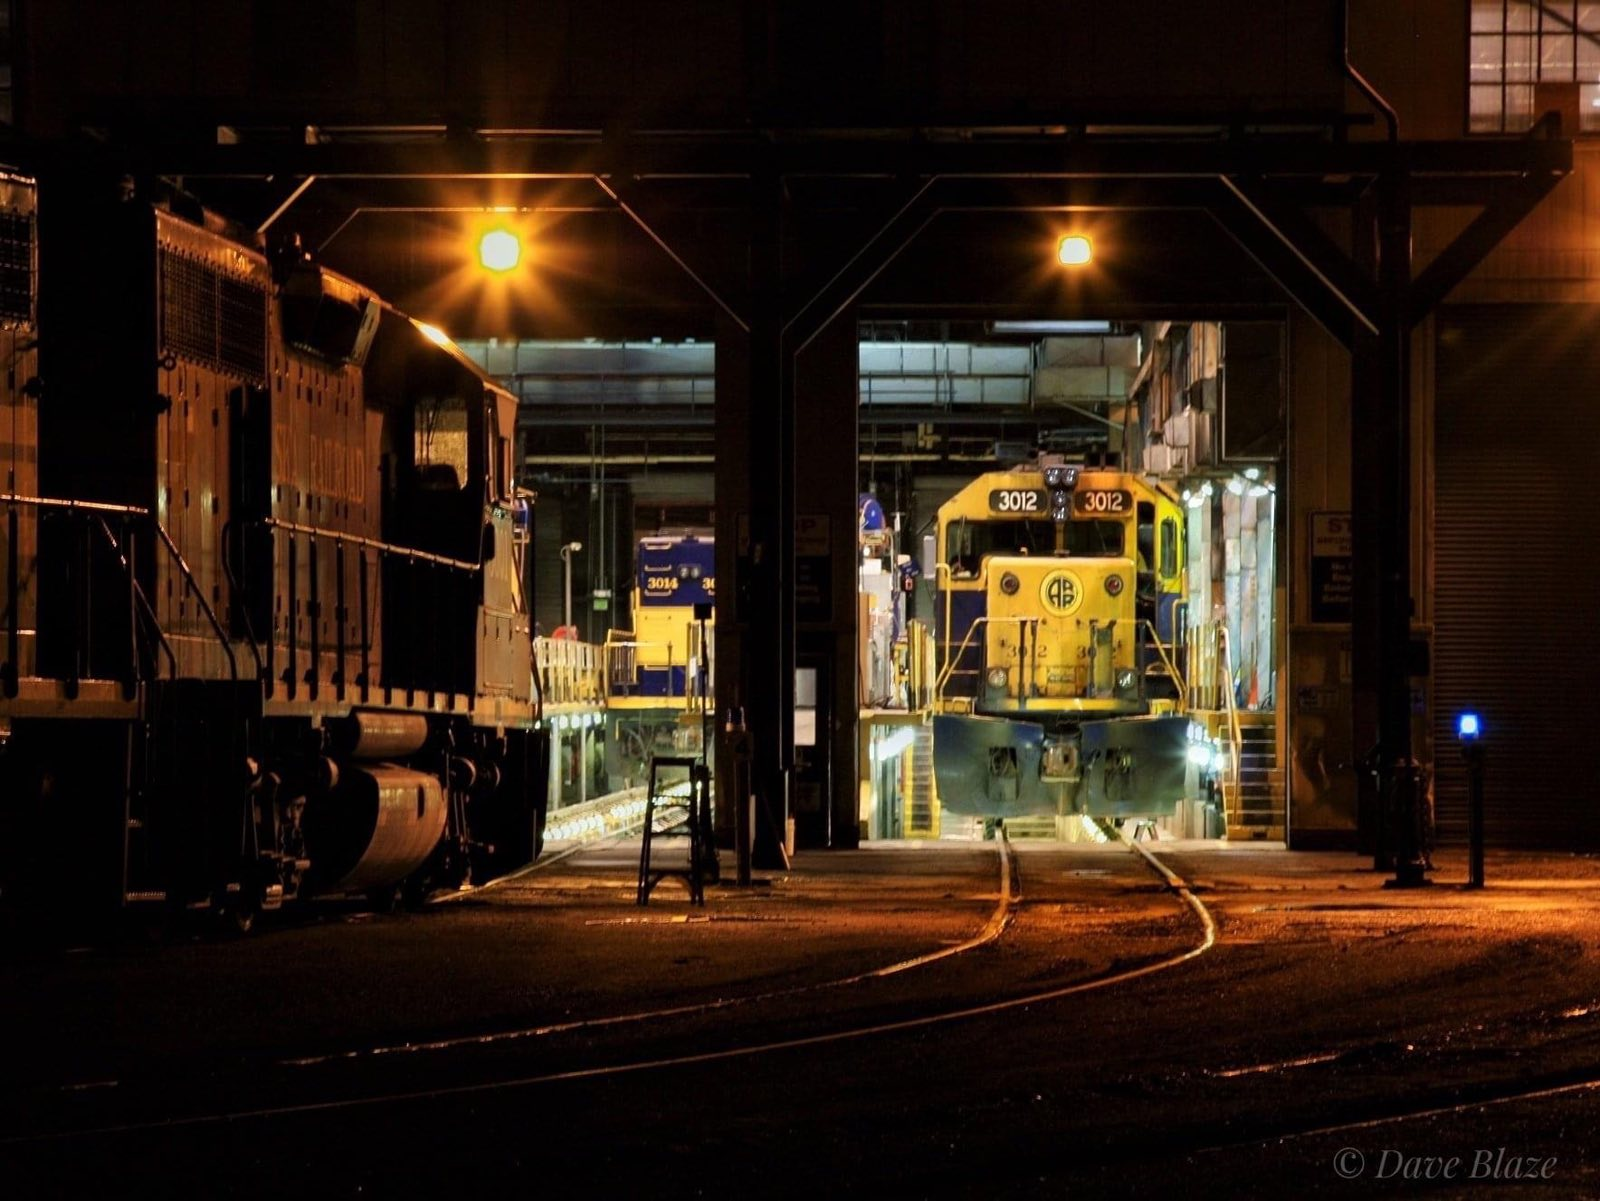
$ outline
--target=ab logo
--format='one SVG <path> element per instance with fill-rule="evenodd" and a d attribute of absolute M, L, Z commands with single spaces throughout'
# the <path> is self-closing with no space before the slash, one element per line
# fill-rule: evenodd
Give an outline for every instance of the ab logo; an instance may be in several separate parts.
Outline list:
<path fill-rule="evenodd" d="M 1059 616 L 1069 615 L 1079 607 L 1082 599 L 1082 587 L 1076 575 L 1066 569 L 1049 572 L 1042 580 L 1039 593 L 1041 602 L 1050 613 Z"/>

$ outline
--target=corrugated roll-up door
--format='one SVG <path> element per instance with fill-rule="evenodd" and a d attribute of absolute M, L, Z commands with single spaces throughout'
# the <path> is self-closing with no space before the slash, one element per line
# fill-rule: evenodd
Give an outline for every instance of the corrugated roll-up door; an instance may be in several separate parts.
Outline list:
<path fill-rule="evenodd" d="M 1482 714 L 1487 757 L 1486 823 L 1489 845 L 1600 848 L 1600 761 L 1593 717 L 1600 695 L 1600 666 L 1593 631 L 1600 614 L 1600 541 L 1593 512 L 1592 463 L 1600 453 L 1600 305 L 1506 305 L 1449 307 L 1437 320 L 1435 702 L 1437 811 L 1442 841 L 1465 840 L 1468 780 L 1454 734 L 1457 715 L 1469 709 Z"/>

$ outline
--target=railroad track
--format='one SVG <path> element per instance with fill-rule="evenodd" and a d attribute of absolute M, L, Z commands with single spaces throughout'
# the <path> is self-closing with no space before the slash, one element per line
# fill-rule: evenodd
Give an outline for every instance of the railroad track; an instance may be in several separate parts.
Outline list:
<path fill-rule="evenodd" d="M 1200 926 L 1199 939 L 1183 950 L 1146 963 L 981 1004 L 955 1006 L 904 1018 L 848 1025 L 798 1037 L 754 1041 L 703 1052 L 653 1057 L 436 1087 L 382 1090 L 328 1099 L 239 1108 L 221 1112 L 163 1117 L 0 1138 L 0 1146 L 74 1139 L 336 1111 L 526 1089 L 565 1082 L 632 1075 L 739 1060 L 921 1030 L 1058 1001 L 1080 994 L 1111 988 L 1178 967 L 1207 953 L 1216 943 L 1217 929 L 1209 910 L 1181 879 L 1144 847 L 1132 843 L 1132 850 L 1182 902 Z M 443 1052 L 690 1016 L 860 986 L 904 974 L 972 952 L 999 939 L 1013 919 L 1021 897 L 1019 862 L 1004 834 L 997 841 L 997 901 L 986 922 L 974 935 L 958 944 L 846 976 L 783 989 L 559 1023 L 546 1023 L 458 1037 L 378 1045 L 332 1053 L 279 1059 L 281 1067 L 304 1069 L 405 1054 Z"/>

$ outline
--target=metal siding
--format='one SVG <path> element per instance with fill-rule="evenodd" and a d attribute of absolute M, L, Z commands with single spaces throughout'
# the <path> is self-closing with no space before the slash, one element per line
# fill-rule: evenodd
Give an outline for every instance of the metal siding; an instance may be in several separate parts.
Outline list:
<path fill-rule="evenodd" d="M 1595 668 L 1586 633 L 1600 605 L 1600 580 L 1595 539 L 1583 520 L 1576 465 L 1600 440 L 1600 407 L 1593 398 L 1600 379 L 1600 306 L 1508 305 L 1449 307 L 1438 317 L 1435 670 L 1436 799 L 1441 841 L 1463 841 L 1466 833 L 1467 781 L 1455 738 L 1455 717 L 1468 708 L 1483 714 L 1487 755 L 1486 822 L 1490 846 L 1600 847 L 1600 764 L 1582 730 Z"/>

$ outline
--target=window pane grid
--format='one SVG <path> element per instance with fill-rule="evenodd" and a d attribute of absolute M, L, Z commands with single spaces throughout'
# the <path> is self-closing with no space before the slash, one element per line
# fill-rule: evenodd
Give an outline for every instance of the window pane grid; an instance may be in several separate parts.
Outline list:
<path fill-rule="evenodd" d="M 1472 0 L 1469 10 L 1470 28 L 1468 63 L 1468 127 L 1472 133 L 1513 133 L 1528 130 L 1541 107 L 1550 107 L 1548 98 L 1536 99 L 1535 84 L 1577 84 L 1581 130 L 1600 131 L 1600 2 L 1581 3 L 1575 0 Z"/>

